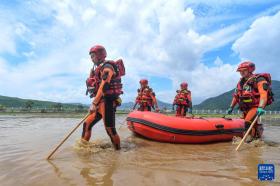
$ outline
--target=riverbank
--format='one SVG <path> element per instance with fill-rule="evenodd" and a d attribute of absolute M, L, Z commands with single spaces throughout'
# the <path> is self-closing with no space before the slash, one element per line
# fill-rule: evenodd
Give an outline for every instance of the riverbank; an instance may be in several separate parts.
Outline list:
<path fill-rule="evenodd" d="M 82 118 L 88 113 L 86 112 L 48 112 L 44 113 L 36 112 L 0 112 L 0 116 L 11 116 L 15 117 L 19 116 L 29 117 L 46 118 Z M 128 114 L 128 112 L 118 112 L 115 114 L 119 115 Z"/>

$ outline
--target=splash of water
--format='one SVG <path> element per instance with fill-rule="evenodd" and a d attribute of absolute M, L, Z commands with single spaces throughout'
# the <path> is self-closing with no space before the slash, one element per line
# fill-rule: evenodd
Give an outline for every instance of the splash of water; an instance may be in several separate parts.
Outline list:
<path fill-rule="evenodd" d="M 112 145 L 109 143 L 99 140 L 92 141 L 88 141 L 81 139 L 77 139 L 73 147 L 76 151 L 83 153 L 96 153 L 102 151 L 102 150 L 112 148 Z"/>
<path fill-rule="evenodd" d="M 234 136 L 232 139 L 232 143 L 233 145 L 238 144 L 241 142 L 242 138 L 238 137 L 239 136 Z"/>
<path fill-rule="evenodd" d="M 244 142 L 244 144 L 255 147 L 260 147 L 266 144 L 262 139 L 254 139 L 254 140 L 248 143 Z M 232 144 L 235 145 L 237 145 L 241 142 L 242 138 L 235 136 L 234 136 L 232 140 Z"/>

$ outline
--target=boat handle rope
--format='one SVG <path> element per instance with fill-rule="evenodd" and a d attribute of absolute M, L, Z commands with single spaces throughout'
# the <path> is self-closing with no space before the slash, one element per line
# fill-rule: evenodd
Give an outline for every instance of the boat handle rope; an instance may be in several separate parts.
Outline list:
<path fill-rule="evenodd" d="M 225 114 L 224 116 L 220 117 L 226 120 L 232 120 L 232 118 L 227 118 Z"/>

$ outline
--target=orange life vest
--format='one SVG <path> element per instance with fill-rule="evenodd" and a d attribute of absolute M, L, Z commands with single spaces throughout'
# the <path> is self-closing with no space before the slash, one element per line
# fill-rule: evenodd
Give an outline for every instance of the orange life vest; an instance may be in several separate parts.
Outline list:
<path fill-rule="evenodd" d="M 152 95 L 156 96 L 155 95 L 153 91 L 150 87 L 146 86 L 148 87 L 146 87 L 142 89 L 138 89 L 138 95 L 136 99 L 136 103 L 137 103 L 142 106 L 148 106 L 153 107 L 154 105 L 153 100 L 151 96 Z"/>
<path fill-rule="evenodd" d="M 109 88 L 105 90 L 104 95 L 114 95 L 118 96 L 121 94 L 123 94 L 122 87 L 121 77 L 125 75 L 125 68 L 122 60 L 120 59 L 115 62 L 116 61 L 106 61 L 100 65 L 96 68 L 91 70 L 91 72 L 89 77 L 86 81 L 87 89 L 86 95 L 87 94 L 89 93 L 90 97 L 95 97 L 96 95 L 102 80 L 102 79 L 101 75 L 105 67 L 112 67 L 115 73 L 114 74 L 109 84 Z"/>
<path fill-rule="evenodd" d="M 191 100 L 188 99 L 188 96 L 191 92 L 188 90 L 182 89 L 184 90 L 177 90 L 177 95 L 175 96 L 173 104 L 175 105 L 182 106 L 182 105 L 187 107 L 191 106 L 189 104 Z"/>
<path fill-rule="evenodd" d="M 243 78 L 241 78 L 237 85 L 234 95 L 239 106 L 241 111 L 247 110 L 253 107 L 258 107 L 260 100 L 260 94 L 258 90 L 258 82 L 262 81 L 263 80 L 267 81 L 268 85 L 267 93 L 267 104 L 265 105 L 269 105 L 274 101 L 273 96 L 271 85 L 271 78 L 270 74 L 266 73 L 261 73 L 263 74 L 254 74 L 246 80 Z"/>

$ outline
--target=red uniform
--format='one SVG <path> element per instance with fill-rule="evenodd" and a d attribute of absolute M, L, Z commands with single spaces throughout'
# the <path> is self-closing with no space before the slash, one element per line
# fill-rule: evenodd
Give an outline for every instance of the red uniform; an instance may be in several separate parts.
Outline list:
<path fill-rule="evenodd" d="M 90 93 L 90 97 L 94 98 L 91 108 L 91 113 L 85 121 L 83 126 L 82 139 L 88 141 L 90 140 L 92 127 L 99 121 L 103 119 L 106 131 L 110 138 L 116 150 L 120 150 L 120 139 L 117 133 L 115 126 L 115 115 L 116 107 L 121 104 L 121 100 L 119 97 L 122 93 L 122 87 L 121 78 L 125 73 L 124 64 L 123 66 L 122 60 L 115 61 L 105 61 L 106 51 L 104 47 L 98 45 L 93 47 L 90 51 L 91 56 L 93 61 L 97 67 L 91 70 L 90 76 L 87 80 L 87 86 L 88 88 L 87 93 Z"/>
<path fill-rule="evenodd" d="M 134 108 L 133 108 L 134 110 L 137 104 L 139 105 L 138 110 L 141 111 L 151 111 L 151 108 L 154 108 L 154 106 L 156 107 L 156 111 L 159 111 L 157 102 L 155 97 L 155 93 L 153 91 L 148 85 L 148 81 L 145 79 L 141 79 L 140 82 L 141 87 L 142 88 L 138 89 L 138 94 L 136 98 Z"/>
<path fill-rule="evenodd" d="M 234 108 L 235 105 L 238 104 L 241 111 L 243 111 L 243 117 L 245 121 L 245 130 L 248 130 L 252 122 L 257 115 L 257 108 L 264 108 L 268 105 L 272 103 L 273 99 L 271 89 L 271 79 L 270 74 L 262 73 L 264 74 L 252 74 L 255 69 L 255 65 L 251 62 L 243 62 L 238 67 L 237 71 L 247 70 L 250 74 L 248 77 L 242 77 L 238 83 L 235 91 L 233 99 L 231 104 L 231 108 Z M 253 128 L 251 132 L 251 136 L 255 138 L 262 138 L 263 128 L 262 124 L 256 123 Z"/>
<path fill-rule="evenodd" d="M 189 110 L 187 109 L 192 107 L 191 95 L 191 91 L 184 89 L 180 89 L 182 90 L 177 90 L 177 94 L 174 99 L 173 104 L 174 105 L 176 105 L 176 116 L 186 116 L 186 112 Z"/>

